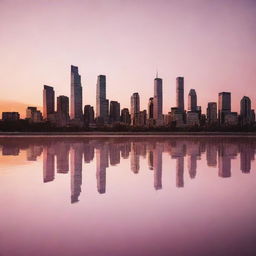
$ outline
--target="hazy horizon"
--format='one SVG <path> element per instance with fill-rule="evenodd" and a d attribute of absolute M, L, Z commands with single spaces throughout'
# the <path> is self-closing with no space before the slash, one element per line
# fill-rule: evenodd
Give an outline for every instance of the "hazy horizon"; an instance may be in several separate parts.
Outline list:
<path fill-rule="evenodd" d="M 58 1 L 0 0 L 0 32 L 2 36 L 1 42 L 0 83 L 0 112 L 17 107 L 21 113 L 23 106 L 29 105 L 42 106 L 42 93 L 44 84 L 54 86 L 56 98 L 59 94 L 70 96 L 70 65 L 78 65 L 83 87 L 83 105 L 90 104 L 95 106 L 97 76 L 104 73 L 107 77 L 107 99 L 118 100 L 122 107 L 130 107 L 130 97 L 133 92 L 139 92 L 142 109 L 147 109 L 148 100 L 153 94 L 153 84 L 157 69 L 163 81 L 163 109 L 166 114 L 175 104 L 175 77 L 185 76 L 185 105 L 187 109 L 187 94 L 192 87 L 197 91 L 198 103 L 204 112 L 208 101 L 217 101 L 219 91 L 230 91 L 232 95 L 232 111 L 238 111 L 241 98 L 246 95 L 252 99 L 252 107 L 256 108 L 254 93 L 256 82 L 256 50 L 256 2 L 252 0 L 222 1 L 195 0 L 169 1 L 75 1 L 68 0 Z"/>

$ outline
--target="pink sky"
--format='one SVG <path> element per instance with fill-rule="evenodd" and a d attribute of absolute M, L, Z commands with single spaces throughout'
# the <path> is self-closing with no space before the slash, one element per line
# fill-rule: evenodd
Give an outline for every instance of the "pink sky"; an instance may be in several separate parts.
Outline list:
<path fill-rule="evenodd" d="M 175 106 L 175 76 L 185 76 L 185 98 L 187 107 L 187 95 L 191 87 L 197 90 L 198 104 L 202 105 L 204 113 L 208 101 L 217 101 L 217 94 L 221 91 L 232 91 L 232 109 L 238 112 L 240 99 L 245 95 L 250 96 L 255 108 L 256 66 L 256 2 L 252 0 L 240 0 L 235 1 L 227 0 L 172 0 L 138 1 L 133 0 L 105 1 L 94 0 L 90 1 L 68 0 L 26 0 L 0 0 L 0 102 L 10 101 L 42 106 L 42 91 L 44 83 L 55 87 L 56 96 L 63 94 L 70 97 L 70 64 L 77 65 L 82 77 L 83 94 L 84 104 L 90 104 L 95 105 L 96 85 L 97 74 L 105 74 L 107 78 L 107 97 L 111 100 L 117 100 L 121 102 L 121 107 L 130 107 L 130 97 L 133 92 L 139 92 L 141 99 L 141 107 L 146 108 L 148 100 L 153 94 L 153 81 L 157 68 L 163 81 L 164 97 L 164 113 L 168 111 L 171 106 Z M 5 109 L 1 107 L 0 111 Z"/>

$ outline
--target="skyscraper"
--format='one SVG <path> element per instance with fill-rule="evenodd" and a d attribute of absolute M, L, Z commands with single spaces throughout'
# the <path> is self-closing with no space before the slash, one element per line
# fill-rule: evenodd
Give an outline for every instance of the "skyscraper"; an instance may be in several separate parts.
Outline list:
<path fill-rule="evenodd" d="M 44 84 L 43 95 L 43 118 L 46 119 L 49 117 L 49 114 L 53 114 L 54 113 L 55 99 L 55 95 L 53 87 L 45 85 Z"/>
<path fill-rule="evenodd" d="M 71 109 L 70 118 L 73 119 L 82 119 L 82 94 L 81 77 L 78 72 L 78 67 L 71 65 Z"/>
<path fill-rule="evenodd" d="M 215 102 L 210 102 L 208 103 L 207 112 L 207 123 L 210 124 L 216 124 L 217 122 L 217 103 Z"/>
<path fill-rule="evenodd" d="M 140 98 L 138 93 L 133 93 L 131 97 L 131 121 L 132 125 L 136 125 L 138 124 L 140 109 Z"/>
<path fill-rule="evenodd" d="M 188 96 L 188 111 L 196 112 L 197 110 L 197 95 L 195 89 L 191 89 Z"/>
<path fill-rule="evenodd" d="M 231 93 L 229 92 L 221 92 L 220 94 L 219 92 L 218 105 L 218 114 L 219 122 L 220 124 L 224 124 L 225 120 L 225 115 L 230 114 L 231 112 Z"/>
<path fill-rule="evenodd" d="M 60 113 L 64 114 L 66 116 L 70 115 L 69 114 L 69 98 L 66 96 L 60 95 L 62 96 L 58 96 L 57 99 L 57 112 Z"/>
<path fill-rule="evenodd" d="M 163 107 L 163 102 L 162 85 L 162 79 L 157 77 L 157 78 L 154 79 L 154 96 L 153 113 L 153 117 L 155 121 L 156 119 L 156 123 L 158 123 L 162 121 Z"/>
<path fill-rule="evenodd" d="M 177 77 L 176 80 L 176 101 L 177 107 L 179 112 L 184 112 L 184 77 Z"/>
<path fill-rule="evenodd" d="M 116 101 L 111 101 L 110 104 L 110 122 L 112 123 L 116 122 L 120 122 L 120 103 L 119 103 Z"/>
<path fill-rule="evenodd" d="M 106 76 L 104 75 L 99 75 L 97 79 L 96 92 L 96 118 L 100 118 L 105 122 L 109 121 L 108 120 L 109 108 L 109 102 L 106 98 Z"/>
<path fill-rule="evenodd" d="M 240 104 L 240 117 L 241 123 L 242 125 L 246 125 L 250 124 L 254 122 L 253 113 L 251 107 L 251 101 L 249 97 L 245 96 L 241 99 Z"/>

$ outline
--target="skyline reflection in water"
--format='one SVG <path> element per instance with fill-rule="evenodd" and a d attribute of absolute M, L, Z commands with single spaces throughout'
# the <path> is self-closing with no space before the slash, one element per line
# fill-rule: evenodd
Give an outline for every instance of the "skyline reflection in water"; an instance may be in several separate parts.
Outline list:
<path fill-rule="evenodd" d="M 56 191 L 63 203 L 56 202 L 61 213 L 66 210 L 75 203 L 82 204 L 77 217 L 74 212 L 69 213 L 78 223 L 90 221 L 95 224 L 95 232 L 100 226 L 96 221 L 98 215 L 109 211 L 111 219 L 116 208 L 123 207 L 130 212 L 137 210 L 144 225 L 139 228 L 140 224 L 131 220 L 128 212 L 119 215 L 116 221 L 105 219 L 109 224 L 109 228 L 114 230 L 121 235 L 121 246 L 112 244 L 117 234 L 110 236 L 107 240 L 97 237 L 102 244 L 95 249 L 95 241 L 87 240 L 91 246 L 77 243 L 77 248 L 72 252 L 73 245 L 68 247 L 64 251 L 53 241 L 43 249 L 39 246 L 33 250 L 42 250 L 38 255 L 55 255 L 59 253 L 66 255 L 136 255 L 208 255 L 252 255 L 256 252 L 255 239 L 256 231 L 254 222 L 250 227 L 250 221 L 255 220 L 255 206 L 251 205 L 251 200 L 255 199 L 255 176 L 255 166 L 256 140 L 251 138 L 225 138 L 221 137 L 197 138 L 117 138 L 111 137 L 104 138 L 0 138 L 0 145 L 1 157 L 0 168 L 7 178 L 14 178 L 16 185 L 18 178 L 18 172 L 12 175 L 8 173 L 22 166 L 30 167 L 28 163 L 32 164 L 30 174 L 35 172 L 33 179 L 26 176 L 26 182 L 22 180 L 23 185 L 40 181 L 42 185 L 39 191 L 30 190 L 31 196 L 47 192 L 47 188 Z M 175 232 L 167 225 L 155 226 L 152 222 L 156 221 L 154 215 L 162 217 L 166 221 L 174 221 L 182 229 L 192 227 L 188 234 L 200 237 L 204 235 L 191 224 L 194 216 L 195 222 L 200 222 L 195 215 L 195 211 L 200 211 L 204 204 L 211 208 L 212 203 L 220 216 L 209 217 L 208 209 L 204 209 L 207 214 L 206 224 L 200 228 L 205 232 L 211 226 L 208 232 L 220 235 L 218 239 L 213 237 L 207 241 L 208 246 L 200 244 L 200 239 L 192 246 L 191 241 L 186 244 L 176 240 L 170 246 L 166 235 L 175 238 Z M 237 228 L 227 237 L 221 237 L 226 233 L 222 229 L 218 229 L 219 218 L 225 219 L 230 217 L 227 212 L 240 211 L 240 216 L 236 216 L 236 225 L 243 222 L 243 231 Z M 90 217 L 87 221 L 81 219 L 80 215 L 84 209 L 89 207 L 86 201 L 96 205 L 96 209 L 92 209 Z M 0 243 L 6 249 L 3 255 L 29 255 L 30 251 L 26 248 L 18 252 L 10 250 L 10 254 L 1 241 Z M 135 231 L 141 240 L 141 244 L 135 243 L 134 247 L 129 246 L 128 238 Z M 25 198 L 13 189 L 11 200 L 19 205 Z M 167 212 L 173 213 L 172 201 L 177 201 L 182 213 L 176 212 L 175 218 L 168 216 Z M 45 204 L 41 211 L 51 215 L 53 209 L 47 206 L 47 195 L 41 195 Z M 17 220 L 16 213 L 12 212 L 12 208 L 8 208 L 3 211 L 3 219 L 10 214 Z M 236 244 L 231 243 L 230 239 L 241 239 L 241 233 L 247 240 Z M 181 217 L 186 213 L 190 216 L 185 223 L 179 223 Z M 1 194 L 10 193 L 8 184 L 4 184 Z M 149 228 L 157 237 L 144 237 Z M 187 240 L 187 234 L 178 232 L 178 238 Z M 200 198 L 194 198 L 196 205 L 190 201 L 195 193 L 200 193 Z M 11 165 L 4 166 L 5 161 L 8 157 L 12 159 Z M 222 178 L 228 178 L 229 183 L 217 183 Z M 248 202 L 247 208 L 237 209 L 240 202 L 240 207 Z M 224 239 L 216 248 L 216 240 L 220 239 Z M 157 206 L 153 204 L 155 195 L 158 199 Z M 241 219 L 241 215 L 250 215 L 250 218 Z M 51 216 L 43 222 L 52 222 Z M 131 227 L 124 228 L 126 220 Z M 108 201 L 107 205 L 97 199 Z M 253 177 L 244 180 L 244 175 Z M 9 232 L 7 223 L 5 226 L 6 232 Z M 243 198 L 244 193 L 248 193 L 247 198 Z M 150 212 L 142 212 L 144 207 Z M 68 193 L 66 183 L 70 184 Z M 4 233 L 0 234 L 0 238 L 5 237 Z M 98 197 L 91 192 L 98 192 Z M 226 195 L 233 196 L 227 200 Z M 37 206 L 30 204 L 31 209 Z M 146 241 L 152 244 L 145 246 Z M 61 229 L 69 229 L 65 225 Z M 224 204 L 223 213 L 220 209 Z M 152 190 L 158 193 L 152 195 Z M 52 187 L 45 187 L 49 183 Z M 17 160 L 23 158 L 21 163 Z M 61 242 L 66 241 L 61 237 Z M 209 254 L 213 250 L 215 254 Z M 66 199 L 62 200 L 64 194 Z"/>

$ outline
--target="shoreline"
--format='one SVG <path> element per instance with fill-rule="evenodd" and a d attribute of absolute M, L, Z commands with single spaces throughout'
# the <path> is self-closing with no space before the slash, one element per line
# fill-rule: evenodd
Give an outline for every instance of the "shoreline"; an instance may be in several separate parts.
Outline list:
<path fill-rule="evenodd" d="M 122 136 L 127 137 L 189 137 L 193 136 L 200 137 L 251 137 L 256 138 L 256 132 L 0 132 L 0 138 L 27 137 L 118 137 Z"/>

